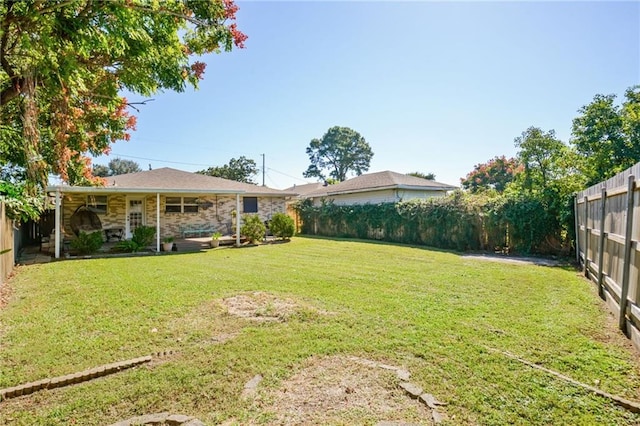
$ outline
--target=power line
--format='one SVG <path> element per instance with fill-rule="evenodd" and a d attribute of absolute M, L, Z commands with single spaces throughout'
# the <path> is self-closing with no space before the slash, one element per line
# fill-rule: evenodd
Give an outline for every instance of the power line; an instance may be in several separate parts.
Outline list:
<path fill-rule="evenodd" d="M 301 178 L 289 175 L 283 172 L 281 172 L 272 168 L 269 168 L 268 166 L 267 170 L 272 171 L 287 177 L 301 181 L 307 183 L 311 183 Z"/>
<path fill-rule="evenodd" d="M 163 163 L 179 164 L 186 165 L 200 166 L 209 167 L 211 166 L 211 164 L 207 164 L 193 163 L 173 161 L 167 160 L 163 160 L 150 158 L 119 154 L 115 153 L 112 152 L 111 155 L 119 157 L 131 158 L 136 159 L 151 161 L 155 161 Z"/>
<path fill-rule="evenodd" d="M 111 155 L 118 157 L 130 158 L 134 159 L 150 161 L 154 161 L 162 163 L 178 164 L 185 165 L 198 166 L 207 167 L 211 167 L 211 164 L 194 163 L 165 160 L 143 157 L 127 155 L 124 155 L 112 152 Z M 304 179 L 294 176 L 288 174 L 269 167 L 266 167 L 263 169 L 274 172 L 279 174 L 301 182 L 310 183 L 310 182 Z"/>

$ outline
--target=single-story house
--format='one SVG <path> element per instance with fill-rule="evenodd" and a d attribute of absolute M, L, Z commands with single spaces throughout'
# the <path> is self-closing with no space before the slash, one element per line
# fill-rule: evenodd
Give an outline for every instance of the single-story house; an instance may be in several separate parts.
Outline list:
<path fill-rule="evenodd" d="M 299 193 L 298 198 L 312 200 L 315 205 L 330 201 L 337 205 L 393 203 L 413 199 L 424 199 L 444 196 L 450 191 L 457 189 L 455 186 L 391 171 L 383 171 L 374 173 L 364 174 L 333 185 L 322 186 L 314 190 Z M 290 192 L 296 192 L 296 186 L 286 190 Z"/>
<path fill-rule="evenodd" d="M 97 187 L 58 185 L 48 187 L 47 192 L 55 196 L 55 256 L 60 257 L 62 235 L 74 236 L 73 215 L 80 210 L 86 209 L 99 219 L 101 229 L 105 231 L 105 237 L 130 238 L 136 226 L 145 225 L 156 227 L 156 248 L 160 252 L 160 241 L 166 237 L 186 237 L 188 232 L 209 234 L 216 231 L 226 234 L 236 234 L 236 245 L 240 243 L 240 221 L 236 220 L 236 212 L 243 214 L 258 214 L 263 221 L 269 220 L 275 212 L 286 213 L 285 199 L 296 194 L 280 190 L 169 168 L 151 170 L 109 177 L 105 186 Z"/>

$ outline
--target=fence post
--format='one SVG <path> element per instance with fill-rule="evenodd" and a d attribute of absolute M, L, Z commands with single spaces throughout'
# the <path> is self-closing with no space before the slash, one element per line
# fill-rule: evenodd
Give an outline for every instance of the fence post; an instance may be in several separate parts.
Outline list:
<path fill-rule="evenodd" d="M 628 178 L 627 209 L 626 214 L 625 244 L 624 249 L 623 274 L 622 285 L 620 299 L 619 327 L 623 332 L 627 333 L 626 322 L 626 315 L 627 301 L 631 268 L 630 261 L 631 263 L 632 235 L 633 216 L 634 202 L 635 176 L 631 174 Z"/>
<path fill-rule="evenodd" d="M 586 195 L 584 198 L 585 209 L 584 220 L 584 273 L 585 277 L 589 278 L 588 257 L 589 242 L 588 227 L 588 198 Z"/>
<path fill-rule="evenodd" d="M 598 260 L 598 278 L 597 280 L 599 296 L 603 299 L 605 299 L 603 287 L 603 266 L 604 260 L 605 238 L 605 229 L 606 207 L 607 192 L 606 187 L 603 187 L 601 191 L 601 201 L 600 228 Z"/>
<path fill-rule="evenodd" d="M 580 241 L 579 234 L 580 226 L 579 221 L 578 202 L 577 193 L 574 196 L 574 204 L 575 226 L 575 238 L 576 260 L 576 264 L 579 265 L 580 261 L 580 256 L 579 258 L 580 250 Z"/>

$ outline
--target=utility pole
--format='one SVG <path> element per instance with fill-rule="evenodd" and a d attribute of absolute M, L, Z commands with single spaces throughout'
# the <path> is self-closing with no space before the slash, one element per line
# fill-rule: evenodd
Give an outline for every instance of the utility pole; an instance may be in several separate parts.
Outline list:
<path fill-rule="evenodd" d="M 261 154 L 262 158 L 262 185 L 264 188 L 265 184 L 265 154 Z"/>

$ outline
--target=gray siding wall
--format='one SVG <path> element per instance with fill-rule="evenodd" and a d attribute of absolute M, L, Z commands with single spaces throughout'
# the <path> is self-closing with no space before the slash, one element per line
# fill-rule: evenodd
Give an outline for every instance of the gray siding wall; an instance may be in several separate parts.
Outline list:
<path fill-rule="evenodd" d="M 371 191 L 348 194 L 330 195 L 325 198 L 326 201 L 332 201 L 337 205 L 371 204 L 390 203 L 394 203 L 400 201 L 407 201 L 413 199 L 426 199 L 434 197 L 441 197 L 447 194 L 443 191 L 423 191 L 403 190 L 387 189 L 383 190 Z M 318 198 L 313 201 L 316 206 L 321 204 L 321 199 Z"/>

